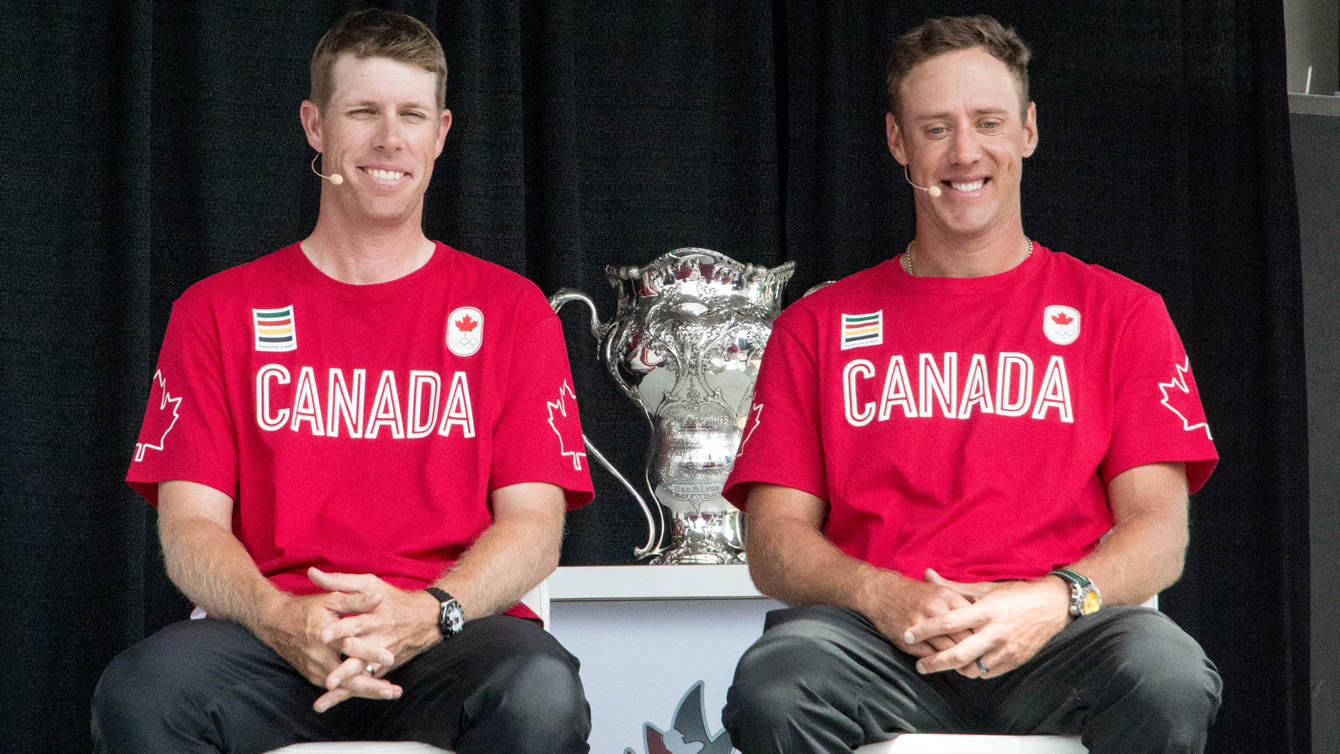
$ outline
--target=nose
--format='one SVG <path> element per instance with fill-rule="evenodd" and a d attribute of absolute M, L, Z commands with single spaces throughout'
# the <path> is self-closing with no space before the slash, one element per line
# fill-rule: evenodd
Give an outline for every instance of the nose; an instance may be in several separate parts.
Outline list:
<path fill-rule="evenodd" d="M 956 128 L 952 137 L 951 148 L 951 155 L 955 164 L 970 164 L 976 162 L 981 156 L 981 149 L 976 130 L 967 124 L 963 124 Z"/>
<path fill-rule="evenodd" d="M 376 147 L 392 151 L 398 150 L 402 146 L 404 137 L 403 128 L 396 114 L 392 113 L 381 119 L 376 134 Z"/>

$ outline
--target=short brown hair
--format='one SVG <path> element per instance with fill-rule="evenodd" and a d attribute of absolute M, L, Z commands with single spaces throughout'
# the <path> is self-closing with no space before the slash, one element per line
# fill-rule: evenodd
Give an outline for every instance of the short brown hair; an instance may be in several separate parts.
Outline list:
<path fill-rule="evenodd" d="M 316 47 L 311 62 L 311 99 L 323 113 L 333 93 L 332 68 L 342 54 L 351 53 L 359 59 L 381 57 L 421 67 L 437 76 L 437 107 L 445 109 L 447 66 L 441 45 L 431 30 L 419 20 L 403 13 L 372 8 L 347 14 L 339 19 L 323 36 Z"/>
<path fill-rule="evenodd" d="M 1029 49 L 1011 27 L 1003 27 L 994 17 L 983 15 L 962 17 L 941 17 L 930 20 L 904 34 L 896 40 L 887 65 L 887 83 L 891 111 L 896 118 L 900 117 L 898 106 L 899 89 L 913 67 L 934 56 L 953 51 L 980 47 L 1005 64 L 1015 78 L 1020 93 L 1021 117 L 1029 102 L 1027 65 L 1031 57 Z"/>

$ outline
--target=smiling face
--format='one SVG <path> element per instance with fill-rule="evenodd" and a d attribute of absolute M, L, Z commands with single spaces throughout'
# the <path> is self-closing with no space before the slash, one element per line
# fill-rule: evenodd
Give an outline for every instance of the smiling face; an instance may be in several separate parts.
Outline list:
<path fill-rule="evenodd" d="M 925 192 L 915 192 L 919 234 L 925 222 L 940 234 L 963 239 L 982 236 L 1020 222 L 1019 189 L 1023 159 L 1031 155 L 1037 145 L 1036 112 L 1031 102 L 1021 118 L 1019 86 L 1007 67 L 981 47 L 974 47 L 933 56 L 913 67 L 899 88 L 899 118 L 889 113 L 886 124 L 889 149 L 900 163 L 908 166 L 912 182 L 920 186 L 939 186 L 942 194 L 934 199 Z"/>
<path fill-rule="evenodd" d="M 302 119 L 310 144 L 323 155 L 321 166 L 326 175 L 337 172 L 345 178 L 342 186 L 323 185 L 322 212 L 336 212 L 348 221 L 382 224 L 421 221 L 423 195 L 429 183 L 435 159 L 441 153 L 451 120 L 450 111 L 437 109 L 437 75 L 420 67 L 381 57 L 358 58 L 346 53 L 332 67 L 333 90 L 323 113 L 310 100 L 302 104 Z"/>

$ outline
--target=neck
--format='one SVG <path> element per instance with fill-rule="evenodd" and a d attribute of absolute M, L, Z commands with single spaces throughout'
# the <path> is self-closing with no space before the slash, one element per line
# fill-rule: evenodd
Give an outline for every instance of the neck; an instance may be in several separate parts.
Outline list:
<path fill-rule="evenodd" d="M 952 238 L 940 233 L 919 228 L 915 239 L 909 246 L 914 275 L 930 277 L 981 277 L 999 274 L 1014 268 L 1027 258 L 1031 249 L 1019 224 L 970 239 Z"/>
<path fill-rule="evenodd" d="M 432 256 L 435 246 L 421 231 L 421 211 L 412 221 L 402 221 L 387 225 L 341 222 L 334 213 L 322 212 L 311 235 L 299 244 L 304 253 L 316 268 L 331 278 L 347 284 L 364 285 L 387 282 L 407 275 L 421 268 Z"/>

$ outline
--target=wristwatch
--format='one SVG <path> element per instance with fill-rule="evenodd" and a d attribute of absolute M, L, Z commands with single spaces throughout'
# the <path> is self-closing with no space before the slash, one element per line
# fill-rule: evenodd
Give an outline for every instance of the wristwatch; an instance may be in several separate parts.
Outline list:
<path fill-rule="evenodd" d="M 458 634 L 462 631 L 465 622 L 463 609 L 459 601 L 443 590 L 435 587 L 428 587 L 424 590 L 440 602 L 440 609 L 438 619 L 438 627 L 444 639 L 450 638 Z"/>
<path fill-rule="evenodd" d="M 1070 615 L 1077 618 L 1095 613 L 1102 607 L 1101 593 L 1091 580 L 1075 571 L 1068 569 L 1055 569 L 1046 575 L 1055 575 L 1070 585 L 1071 598 L 1069 611 Z"/>

